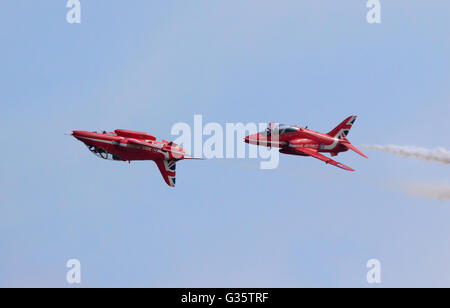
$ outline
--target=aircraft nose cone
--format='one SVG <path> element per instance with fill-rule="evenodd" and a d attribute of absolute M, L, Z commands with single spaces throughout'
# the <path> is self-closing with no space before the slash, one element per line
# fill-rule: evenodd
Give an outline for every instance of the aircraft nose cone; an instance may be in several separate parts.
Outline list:
<path fill-rule="evenodd" d="M 249 143 L 249 136 L 248 136 L 243 139 L 243 140 L 245 143 Z"/>
<path fill-rule="evenodd" d="M 81 131 L 75 131 L 77 130 L 73 131 L 72 131 L 71 135 L 75 137 L 77 137 L 81 135 Z"/>
<path fill-rule="evenodd" d="M 76 138 L 78 139 L 82 137 L 86 137 L 88 134 L 88 133 L 84 131 L 80 131 L 76 130 L 74 132 L 73 130 L 71 135 Z"/>

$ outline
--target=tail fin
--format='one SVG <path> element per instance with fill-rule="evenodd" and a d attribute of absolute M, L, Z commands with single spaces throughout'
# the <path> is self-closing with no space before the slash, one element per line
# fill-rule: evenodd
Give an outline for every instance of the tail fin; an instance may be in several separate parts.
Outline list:
<path fill-rule="evenodd" d="M 345 138 L 348 134 L 357 117 L 358 116 L 351 116 L 347 118 L 341 123 L 331 131 L 327 134 L 329 135 L 336 138 L 341 139 Z"/>
<path fill-rule="evenodd" d="M 166 183 L 171 187 L 175 187 L 176 166 L 176 160 L 171 160 L 161 159 L 155 161 Z"/>

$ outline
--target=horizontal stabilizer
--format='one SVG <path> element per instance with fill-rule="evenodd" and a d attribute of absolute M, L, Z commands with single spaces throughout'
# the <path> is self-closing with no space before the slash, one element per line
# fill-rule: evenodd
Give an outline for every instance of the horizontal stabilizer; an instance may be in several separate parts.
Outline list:
<path fill-rule="evenodd" d="M 342 142 L 343 145 L 349 149 L 366 158 L 368 158 L 368 156 L 367 156 L 359 150 L 349 142 L 348 141 L 347 139 L 346 141 Z"/>

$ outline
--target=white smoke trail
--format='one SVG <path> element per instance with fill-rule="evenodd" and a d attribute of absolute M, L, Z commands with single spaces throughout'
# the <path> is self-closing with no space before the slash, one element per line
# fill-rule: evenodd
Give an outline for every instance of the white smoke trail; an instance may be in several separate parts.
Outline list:
<path fill-rule="evenodd" d="M 364 145 L 361 147 L 368 149 L 381 151 L 391 153 L 400 157 L 406 158 L 409 157 L 430 162 L 438 162 L 444 164 L 450 164 L 450 151 L 443 148 L 430 149 L 424 148 L 407 146 L 389 145 L 384 146 L 378 145 Z"/>
<path fill-rule="evenodd" d="M 405 193 L 410 196 L 417 197 L 423 197 L 432 199 L 436 199 L 442 201 L 446 200 L 450 200 L 450 183 L 434 183 L 416 182 L 414 183 L 406 183 L 400 184 L 400 189 Z"/>

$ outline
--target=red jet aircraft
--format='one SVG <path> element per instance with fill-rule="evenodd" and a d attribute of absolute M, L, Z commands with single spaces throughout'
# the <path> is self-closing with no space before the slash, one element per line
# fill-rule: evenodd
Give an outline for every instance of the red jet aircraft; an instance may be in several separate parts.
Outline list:
<path fill-rule="evenodd" d="M 73 131 L 72 135 L 77 139 L 84 143 L 92 153 L 101 158 L 109 160 L 125 161 L 144 160 L 153 160 L 157 165 L 166 183 L 171 187 L 175 187 L 176 162 L 183 159 L 190 159 L 183 148 L 174 143 L 163 140 L 159 143 L 155 137 L 147 133 L 138 132 L 127 130 L 118 129 L 113 132 L 105 132 L 101 133 L 82 131 Z"/>
<path fill-rule="evenodd" d="M 271 147 L 280 147 L 280 153 L 304 156 L 311 156 L 323 161 L 327 164 L 331 164 L 342 169 L 350 171 L 355 171 L 355 170 L 341 163 L 337 162 L 326 156 L 318 152 L 325 152 L 335 156 L 350 149 L 368 159 L 368 157 L 351 144 L 346 137 L 355 121 L 357 116 L 350 116 L 330 132 L 326 134 L 320 133 L 297 126 L 292 126 L 280 124 L 270 123 L 266 131 L 256 134 L 248 136 L 244 139 L 246 143 Z"/>

